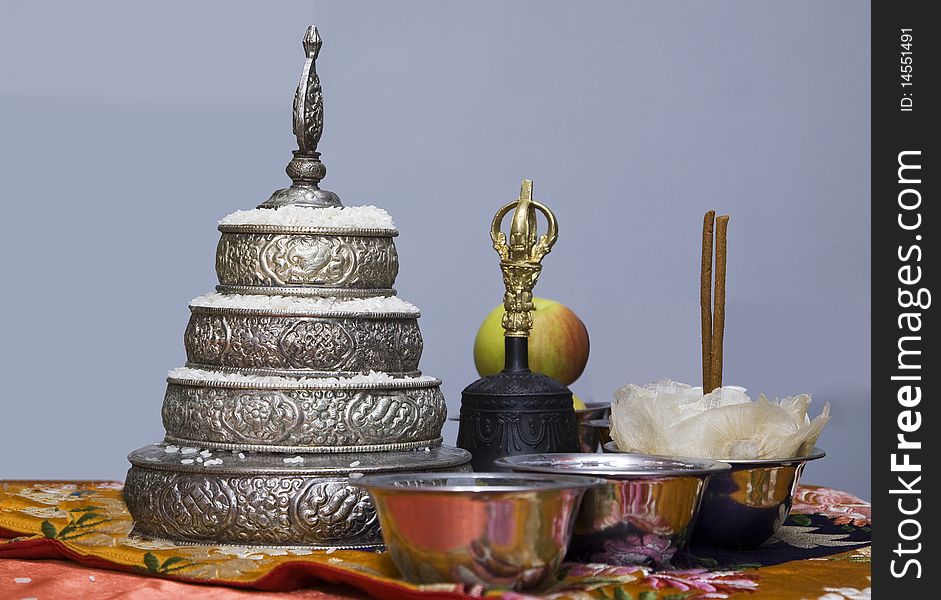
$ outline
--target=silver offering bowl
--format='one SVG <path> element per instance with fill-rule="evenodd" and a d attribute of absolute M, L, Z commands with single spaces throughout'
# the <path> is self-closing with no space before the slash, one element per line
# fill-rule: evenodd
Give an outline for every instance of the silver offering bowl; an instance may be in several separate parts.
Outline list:
<path fill-rule="evenodd" d="M 393 239 L 399 233 L 394 230 L 342 228 L 326 228 L 266 225 L 228 224 L 219 226 L 222 235 L 217 248 L 216 267 L 219 282 L 218 291 L 227 293 L 314 296 L 357 297 L 384 296 L 394 294 L 393 286 L 399 266 Z"/>
<path fill-rule="evenodd" d="M 610 421 L 607 417 L 603 419 L 595 419 L 584 422 L 583 426 L 592 432 L 596 439 L 596 446 L 601 446 L 603 453 L 605 450 L 603 445 L 611 441 L 610 434 Z"/>
<path fill-rule="evenodd" d="M 694 532 L 694 540 L 697 544 L 743 550 L 757 547 L 773 536 L 788 517 L 799 480 L 806 463 L 824 457 L 826 453 L 815 447 L 808 455 L 790 459 L 746 460 L 723 460 L 732 466 L 731 471 L 714 478 L 710 483 L 703 501 L 702 517 Z"/>
<path fill-rule="evenodd" d="M 698 516 L 703 495 L 710 478 L 729 470 L 729 465 L 711 460 L 657 457 L 637 454 L 573 454 L 541 454 L 506 457 L 497 461 L 498 466 L 520 472 L 544 473 L 556 476 L 578 475 L 601 478 L 605 484 L 587 491 L 578 514 L 569 554 L 576 560 L 619 565 L 647 564 L 659 567 L 667 564 L 689 541 Z"/>
<path fill-rule="evenodd" d="M 256 383 L 241 381 L 184 379 L 169 377 L 162 410 L 167 441 L 180 445 L 232 450 L 303 453 L 326 453 L 392 451 L 439 446 L 441 429 L 446 417 L 446 403 L 440 388 L 440 380 L 430 378 L 400 379 L 378 383 L 352 383 L 311 379 L 304 381 L 283 379 L 281 383 Z"/>
<path fill-rule="evenodd" d="M 347 377 L 372 370 L 385 372 L 397 376 L 417 376 L 423 342 L 417 321 L 418 313 L 379 312 L 301 311 L 190 306 L 191 315 L 184 336 L 188 367 L 287 377 Z"/>
<path fill-rule="evenodd" d="M 585 453 L 593 453 L 598 451 L 598 438 L 594 429 L 586 424 L 590 421 L 605 418 L 610 414 L 610 402 L 604 403 L 586 403 L 586 408 L 575 410 L 576 419 L 578 430 L 579 451 Z"/>
<path fill-rule="evenodd" d="M 712 478 L 704 496 L 700 520 L 695 529 L 693 540 L 698 545 L 744 550 L 757 547 L 773 536 L 788 517 L 799 480 L 806 463 L 824 457 L 826 453 L 818 447 L 805 456 L 786 459 L 741 460 L 723 459 L 732 469 Z M 607 451 L 620 452 L 613 441 L 604 446 Z"/>
<path fill-rule="evenodd" d="M 467 471 L 470 457 L 466 451 L 449 447 L 398 452 L 371 452 L 340 454 L 307 454 L 299 457 L 270 453 L 233 453 L 155 444 L 134 451 L 127 457 L 132 465 L 126 477 L 124 499 L 135 522 L 134 535 L 183 543 L 302 546 L 377 549 L 382 543 L 375 507 L 368 494 L 356 485 L 362 475 L 408 471 Z"/>
<path fill-rule="evenodd" d="M 446 474 L 442 473 L 408 473 L 366 477 L 357 482 L 371 493 L 377 510 L 386 546 L 405 579 L 415 583 L 463 582 L 469 584 L 495 585 L 519 590 L 536 587 L 554 573 L 566 554 L 576 513 L 584 491 L 603 483 L 593 478 L 504 473 Z"/>

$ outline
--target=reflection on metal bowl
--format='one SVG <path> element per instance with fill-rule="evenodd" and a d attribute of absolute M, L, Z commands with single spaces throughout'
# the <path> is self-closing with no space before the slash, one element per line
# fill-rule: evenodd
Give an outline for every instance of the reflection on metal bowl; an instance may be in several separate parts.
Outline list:
<path fill-rule="evenodd" d="M 785 459 L 738 460 L 732 459 L 722 461 L 731 464 L 731 470 L 712 478 L 704 495 L 700 521 L 694 530 L 694 542 L 700 545 L 743 550 L 757 547 L 773 536 L 788 517 L 796 489 L 805 463 L 825 457 L 825 451 L 815 447 L 807 456 Z M 609 452 L 619 452 L 613 441 L 603 447 Z"/>
<path fill-rule="evenodd" d="M 536 587 L 555 572 L 565 555 L 570 539 L 576 512 L 585 490 L 601 484 L 599 480 L 583 477 L 564 477 L 510 473 L 481 473 L 467 474 L 417 473 L 362 478 L 356 483 L 369 491 L 377 509 L 385 543 L 394 562 L 407 580 L 416 583 L 460 582 L 503 586 L 518 590 Z"/>
<path fill-rule="evenodd" d="M 586 403 L 586 408 L 575 410 L 576 420 L 578 428 L 579 451 L 583 453 L 592 453 L 597 452 L 599 446 L 598 437 L 594 429 L 587 424 L 594 420 L 607 419 L 610 413 L 611 402 L 604 403 Z"/>
<path fill-rule="evenodd" d="M 610 432 L 610 420 L 606 418 L 586 421 L 583 426 L 592 431 L 596 439 L 596 446 L 601 446 L 603 452 L 604 450 L 604 445 L 611 441 Z"/>
<path fill-rule="evenodd" d="M 824 457 L 825 452 L 815 447 L 807 456 L 790 459 L 760 460 L 751 461 L 739 460 L 724 461 L 732 465 L 731 471 L 713 479 L 710 483 L 703 501 L 702 518 L 694 533 L 694 539 L 698 544 L 735 549 L 747 549 L 757 547 L 773 536 L 788 517 L 799 480 L 806 463 Z"/>
<path fill-rule="evenodd" d="M 569 555 L 576 560 L 620 565 L 645 564 L 660 566 L 667 564 L 688 542 L 698 515 L 704 490 L 710 477 L 728 470 L 730 465 L 716 461 L 692 459 L 673 459 L 632 454 L 545 454 L 508 457 L 496 462 L 499 466 L 521 472 L 528 472 L 599 477 L 605 481 L 605 485 L 586 492 L 576 523 Z"/>

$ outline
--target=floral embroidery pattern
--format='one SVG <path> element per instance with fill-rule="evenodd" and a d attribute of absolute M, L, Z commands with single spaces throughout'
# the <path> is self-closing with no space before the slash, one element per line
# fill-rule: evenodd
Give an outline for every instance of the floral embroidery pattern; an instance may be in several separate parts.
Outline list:
<path fill-rule="evenodd" d="M 49 519 L 41 522 L 41 530 L 44 537 L 52 539 L 65 540 L 73 540 L 93 533 L 96 528 L 112 521 L 105 513 L 102 507 L 90 505 L 67 510 L 68 523 L 59 530 Z"/>
<path fill-rule="evenodd" d="M 604 551 L 592 554 L 591 560 L 600 563 L 620 565 L 649 564 L 660 565 L 668 564 L 676 550 L 669 539 L 655 534 L 648 534 L 643 536 L 633 535 L 628 536 L 623 540 L 609 540 L 604 543 Z"/>
<path fill-rule="evenodd" d="M 818 600 L 871 600 L 871 586 L 861 589 L 845 587 L 826 587 L 824 589 L 827 593 L 819 597 Z"/>
<path fill-rule="evenodd" d="M 795 496 L 792 511 L 800 513 L 813 514 L 822 514 L 833 519 L 836 525 L 852 525 L 858 527 L 870 526 L 871 520 L 871 506 L 864 501 L 848 493 L 827 488 L 815 488 L 801 487 Z"/>
<path fill-rule="evenodd" d="M 698 598 L 728 598 L 733 592 L 758 589 L 758 582 L 744 573 L 733 571 L 708 571 L 704 569 L 691 569 L 693 570 L 665 571 L 650 574 L 644 579 L 644 583 L 650 584 L 654 589 L 675 588 L 683 592 L 694 591 L 705 592 Z"/>
<path fill-rule="evenodd" d="M 166 559 L 161 562 L 154 554 L 148 552 L 143 555 L 143 561 L 145 569 L 148 573 L 165 575 L 188 568 L 193 565 L 182 556 L 172 556 Z"/>

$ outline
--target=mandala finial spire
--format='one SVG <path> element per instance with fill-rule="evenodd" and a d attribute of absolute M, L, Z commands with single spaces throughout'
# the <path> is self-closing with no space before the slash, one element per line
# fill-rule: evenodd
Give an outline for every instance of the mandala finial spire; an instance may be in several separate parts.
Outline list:
<path fill-rule="evenodd" d="M 320 154 L 317 150 L 323 130 L 323 99 L 322 88 L 316 70 L 316 60 L 322 46 L 322 40 L 316 27 L 311 24 L 302 41 L 306 58 L 294 99 L 293 128 L 298 147 L 286 168 L 286 172 L 293 181 L 290 187 L 276 191 L 259 207 L 274 208 L 290 205 L 303 206 L 315 208 L 337 206 L 343 206 L 335 193 L 320 189 L 319 184 L 326 174 L 326 167 L 320 160 Z"/>

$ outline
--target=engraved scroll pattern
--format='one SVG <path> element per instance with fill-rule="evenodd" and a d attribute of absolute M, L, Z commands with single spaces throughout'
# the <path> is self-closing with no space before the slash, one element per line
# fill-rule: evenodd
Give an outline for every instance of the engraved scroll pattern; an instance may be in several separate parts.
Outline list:
<path fill-rule="evenodd" d="M 241 369 L 303 370 L 330 372 L 366 372 L 373 370 L 395 373 L 409 373 L 418 370 L 423 343 L 416 318 L 384 319 L 225 315 L 196 312 L 192 315 L 183 338 L 188 359 L 192 364 Z"/>
<path fill-rule="evenodd" d="M 398 271 L 398 258 L 392 238 L 387 237 L 281 234 L 223 233 L 217 248 L 216 269 L 220 284 L 239 286 L 316 286 L 387 289 L 393 287 Z"/>
<path fill-rule="evenodd" d="M 205 442 L 261 445 L 316 446 L 345 446 L 418 442 L 439 438 L 446 415 L 445 398 L 438 387 L 397 390 L 243 390 L 188 386 L 168 384 L 162 411 L 164 426 L 168 434 L 173 437 Z"/>
<path fill-rule="evenodd" d="M 296 476 L 213 477 L 200 474 L 177 473 L 133 467 L 128 473 L 125 489 L 129 509 L 140 531 L 154 536 L 190 540 L 211 540 L 217 542 L 267 544 L 379 544 L 381 540 L 375 509 L 367 492 L 363 489 L 349 484 L 347 478 L 315 478 Z"/>

